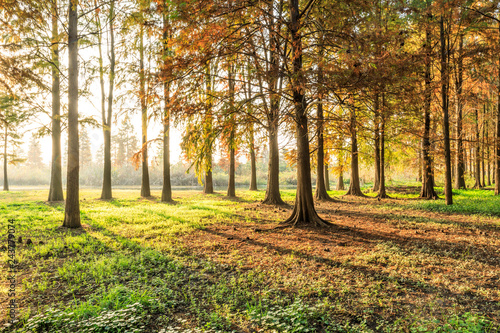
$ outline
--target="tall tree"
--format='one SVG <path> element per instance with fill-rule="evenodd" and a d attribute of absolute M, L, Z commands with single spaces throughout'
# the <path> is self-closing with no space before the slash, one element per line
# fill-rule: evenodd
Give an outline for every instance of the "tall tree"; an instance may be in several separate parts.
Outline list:
<path fill-rule="evenodd" d="M 289 0 L 289 27 L 291 39 L 291 51 L 292 73 L 290 82 L 291 86 L 293 100 L 294 118 L 296 125 L 297 155 L 297 186 L 295 203 L 293 211 L 291 215 L 283 224 L 293 226 L 302 224 L 320 226 L 328 226 L 332 224 L 320 218 L 315 209 L 313 199 L 312 192 L 311 173 L 309 151 L 308 124 L 307 106 L 304 92 L 305 82 L 305 75 L 303 68 L 302 24 L 301 20 L 306 12 L 308 8 L 303 9 L 302 14 L 299 10 L 299 0 Z M 313 5 L 314 1 L 309 1 L 307 6 Z"/>
<path fill-rule="evenodd" d="M 63 224 L 64 227 L 75 228 L 81 227 L 80 217 L 79 194 L 79 148 L 78 125 L 78 37 L 77 33 L 78 17 L 78 0 L 69 0 L 68 40 L 68 55 L 69 59 L 68 64 L 68 153 L 67 176 L 67 196 L 65 210 L 65 216 Z"/>
<path fill-rule="evenodd" d="M 51 55 L 52 65 L 51 69 L 52 79 L 52 131 L 51 135 L 52 141 L 51 175 L 51 176 L 48 200 L 50 202 L 64 201 L 62 178 L 62 164 L 61 141 L 61 135 L 60 94 L 59 51 L 58 6 L 57 0 L 53 0 L 52 3 L 51 23 L 52 21 L 51 42 Z"/>
<path fill-rule="evenodd" d="M 140 23 L 139 40 L 139 57 L 140 55 L 139 64 L 139 89 L 141 112 L 142 146 L 142 167 L 141 190 L 141 197 L 150 197 L 151 195 L 150 186 L 148 156 L 148 141 L 147 137 L 148 127 L 148 113 L 146 89 L 145 88 L 146 80 L 144 58 L 145 49 L 144 48 L 144 37 L 145 23 L 142 19 Z"/>

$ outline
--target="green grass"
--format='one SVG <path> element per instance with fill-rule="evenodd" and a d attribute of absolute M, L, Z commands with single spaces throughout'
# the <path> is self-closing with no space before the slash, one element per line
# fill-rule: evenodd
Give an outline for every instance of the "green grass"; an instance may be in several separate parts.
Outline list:
<path fill-rule="evenodd" d="M 196 192 L 175 192 L 176 204 L 163 204 L 156 198 L 142 199 L 133 191 L 115 191 L 116 200 L 108 201 L 98 200 L 99 191 L 86 190 L 81 192 L 82 230 L 69 230 L 61 227 L 64 211 L 62 204 L 49 205 L 45 201 L 47 191 L 13 192 L 0 192 L 0 235 L 7 235 L 7 219 L 16 219 L 16 234 L 34 240 L 33 246 L 19 245 L 16 253 L 22 281 L 18 286 L 22 309 L 17 326 L 18 331 L 57 332 L 145 332 L 152 331 L 177 332 L 176 327 L 228 332 L 237 327 L 251 331 L 258 327 L 264 331 L 295 332 L 315 332 L 321 327 L 324 332 L 396 332 L 402 325 L 397 318 L 387 321 L 372 314 L 361 317 L 337 316 L 352 306 L 349 296 L 359 288 L 366 288 L 364 311 L 371 309 L 388 297 L 380 284 L 352 286 L 346 284 L 343 294 L 329 288 L 331 281 L 305 282 L 297 294 L 284 292 L 282 286 L 290 283 L 277 270 L 245 269 L 236 264 L 231 265 L 190 254 L 189 245 L 178 241 L 178 236 L 216 224 L 232 224 L 235 220 L 246 221 L 244 205 L 263 199 L 264 192 L 238 192 L 239 200 L 228 200 L 220 194 L 206 196 Z M 385 214 L 387 208 L 400 209 L 412 208 L 431 211 L 500 216 L 500 203 L 491 191 L 457 191 L 455 207 L 447 208 L 443 200 L 394 203 L 375 206 L 380 214 Z M 450 323 L 450 330 L 436 332 L 487 332 L 491 323 L 480 314 L 445 318 L 440 323 Z M 401 265 L 409 265 L 406 253 L 400 252 L 396 244 L 378 245 L 373 252 L 358 259 L 367 264 L 387 264 L 389 255 Z M 436 323 L 423 321 L 424 317 L 403 319 L 426 332 L 434 332 Z M 282 191 L 283 199 L 292 203 L 295 194 L 293 190 Z M 292 254 L 288 255 L 291 267 L 304 258 Z M 425 263 L 427 253 L 414 253 L 420 263 Z M 6 298 L 7 289 L 4 285 L 0 291 L 3 302 Z M 3 264 L 7 261 L 6 252 L 0 252 Z M 344 191 L 331 191 L 331 195 L 340 196 Z M 427 224 L 426 220 L 417 220 L 416 224 Z M 319 295 L 312 299 L 307 297 L 312 293 Z M 5 268 L 0 276 L 5 281 Z M 462 329 L 453 331 L 453 326 Z M 352 263 L 346 263 L 348 269 Z"/>

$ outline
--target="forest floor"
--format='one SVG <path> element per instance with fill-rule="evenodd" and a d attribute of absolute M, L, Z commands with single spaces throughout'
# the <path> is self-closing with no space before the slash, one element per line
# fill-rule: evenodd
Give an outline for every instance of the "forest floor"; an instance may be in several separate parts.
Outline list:
<path fill-rule="evenodd" d="M 341 196 L 342 192 L 329 192 L 340 201 L 316 204 L 319 215 L 335 225 L 330 228 L 276 228 L 293 210 L 294 191 L 281 191 L 288 206 L 277 207 L 260 204 L 265 192 L 237 191 L 238 199 L 228 199 L 223 194 L 205 195 L 192 191 L 174 192 L 175 204 L 159 203 L 159 192 L 149 199 L 141 199 L 135 191 L 114 191 L 115 200 L 99 201 L 99 191 L 86 190 L 81 193 L 82 228 L 74 230 L 62 228 L 64 205 L 46 203 L 47 191 L 20 191 L 0 193 L 0 331 L 39 332 L 423 332 L 498 332 L 500 328 L 500 199 L 490 190 L 454 191 L 454 206 L 446 206 L 444 200 L 417 201 L 414 187 L 390 188 L 389 194 L 396 199 L 361 198 Z M 15 251 L 19 266 L 16 274 L 15 296 L 9 296 L 7 242 L 7 219 L 15 219 L 15 239 L 22 238 Z M 8 305 L 14 298 L 18 307 L 14 326 L 8 324 Z"/>

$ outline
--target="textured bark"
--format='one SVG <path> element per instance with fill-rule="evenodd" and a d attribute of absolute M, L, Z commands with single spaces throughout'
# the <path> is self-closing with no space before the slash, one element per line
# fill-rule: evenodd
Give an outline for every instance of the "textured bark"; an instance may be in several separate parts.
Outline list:
<path fill-rule="evenodd" d="M 440 26 L 441 52 L 441 73 L 442 87 L 441 91 L 442 95 L 443 123 L 444 140 L 445 162 L 445 194 L 446 204 L 449 205 L 453 204 L 452 195 L 451 163 L 450 135 L 449 130 L 450 129 L 449 122 L 449 113 L 448 106 L 449 102 L 448 97 L 449 80 L 448 65 L 448 61 L 449 45 L 446 45 L 444 26 L 444 19 L 441 15 Z"/>
<path fill-rule="evenodd" d="M 463 38 L 462 34 L 459 38 L 459 51 L 457 69 L 457 80 L 456 84 L 457 90 L 457 114 L 456 131 L 457 143 L 456 166 L 456 176 L 455 189 L 465 189 L 466 187 L 464 175 L 465 175 L 464 153 L 463 144 L 462 131 L 463 133 L 463 95 L 462 97 L 463 89 Z"/>
<path fill-rule="evenodd" d="M 172 195 L 170 167 L 170 112 L 169 103 L 170 99 L 169 92 L 169 84 L 167 78 L 167 69 L 169 64 L 168 33 L 168 26 L 167 15 L 166 0 L 163 0 L 163 49 L 163 85 L 164 101 L 163 124 L 163 180 L 161 202 L 173 202 Z"/>
<path fill-rule="evenodd" d="M 476 107 L 475 112 L 475 140 L 474 144 L 475 156 L 474 162 L 475 160 L 474 173 L 475 183 L 473 187 L 473 188 L 478 189 L 483 187 L 481 183 L 481 178 L 480 157 L 480 143 L 479 122 L 479 117 L 478 110 Z"/>
<path fill-rule="evenodd" d="M 351 121 L 350 125 L 351 141 L 351 174 L 350 185 L 348 191 L 346 195 L 360 196 L 362 197 L 366 196 L 362 193 L 360 186 L 359 175 L 358 148 L 357 139 L 357 134 L 356 113 L 354 107 L 351 110 Z"/>
<path fill-rule="evenodd" d="M 281 198 L 279 188 L 279 157 L 278 136 L 278 132 L 277 119 L 276 119 L 270 123 L 268 134 L 269 140 L 269 155 L 268 174 L 267 187 L 265 197 L 263 203 L 267 204 L 276 205 L 284 205 L 285 203 Z"/>
<path fill-rule="evenodd" d="M 324 124 L 323 111 L 323 105 L 320 100 L 317 106 L 317 120 L 318 136 L 317 159 L 317 175 L 316 184 L 315 199 L 321 201 L 333 201 L 333 199 L 328 195 L 325 184 L 324 169 L 325 162 L 324 161 L 324 143 L 323 128 Z"/>
<path fill-rule="evenodd" d="M 98 34 L 99 38 L 100 77 L 101 81 L 102 105 L 102 118 L 104 142 L 104 157 L 103 180 L 101 199 L 108 200 L 112 198 L 112 184 L 111 173 L 112 169 L 111 158 L 111 135 L 112 117 L 113 95 L 115 72 L 115 62 L 114 27 L 114 0 L 110 1 L 109 24 L 109 33 L 110 37 L 109 52 L 110 66 L 107 112 L 105 106 L 104 77 L 101 47 L 101 33 Z"/>
<path fill-rule="evenodd" d="M 425 74 L 425 88 L 424 95 L 425 93 L 424 110 L 424 134 L 422 140 L 422 154 L 424 161 L 424 172 L 422 180 L 422 188 L 420 191 L 420 197 L 427 199 L 437 199 L 438 197 L 434 188 L 434 181 L 432 171 L 432 163 L 430 155 L 430 150 L 431 144 L 430 140 L 431 124 L 431 98 L 432 94 L 431 87 L 431 76 L 430 47 L 431 43 L 430 32 L 428 29 L 426 32 L 426 45 Z"/>
<path fill-rule="evenodd" d="M 296 124 L 297 156 L 297 188 L 294 209 L 290 217 L 281 224 L 293 226 L 302 225 L 325 226 L 331 225 L 330 223 L 320 218 L 315 210 L 312 193 L 311 173 L 309 152 L 308 123 L 305 98 L 303 90 L 304 82 L 304 75 L 302 65 L 302 38 L 300 32 L 299 0 L 290 0 L 290 33 L 292 41 L 292 56 L 293 74 L 290 82 L 293 94 L 294 113 Z"/>
<path fill-rule="evenodd" d="M 381 122 L 380 131 L 380 173 L 379 179 L 380 183 L 379 189 L 378 198 L 389 198 L 386 192 L 385 181 L 385 131 L 386 119 L 384 114 L 382 113 L 380 118 Z M 385 110 L 385 103 L 383 103 L 383 107 Z M 384 102 L 384 95 L 382 98 Z"/>
<path fill-rule="evenodd" d="M 482 131 L 481 150 L 481 168 L 482 184 L 484 187 L 486 186 L 485 177 L 486 170 L 485 169 L 485 124 L 486 108 L 486 104 L 484 107 L 484 111 L 482 119 Z"/>
<path fill-rule="evenodd" d="M 236 197 L 235 188 L 235 136 L 236 124 L 234 116 L 234 89 L 233 66 L 231 63 L 229 71 L 229 83 L 230 107 L 229 112 L 230 122 L 231 130 L 230 128 L 229 147 L 230 155 L 229 172 L 229 176 L 227 192 L 227 196 L 232 198 Z"/>
<path fill-rule="evenodd" d="M 258 190 L 257 183 L 257 178 L 256 159 L 255 146 L 254 131 L 253 124 L 251 124 L 249 130 L 249 142 L 250 158 L 251 166 L 250 185 L 249 190 L 252 191 L 256 191 Z"/>
<path fill-rule="evenodd" d="M 324 166 L 324 171 L 325 185 L 326 191 L 331 191 L 329 175 L 329 167 L 328 163 L 325 163 Z"/>
<path fill-rule="evenodd" d="M 78 16 L 77 12 L 78 0 L 69 0 L 69 7 L 68 30 L 68 55 L 69 59 L 68 64 L 68 151 L 67 174 L 67 196 L 65 208 L 65 215 L 63 225 L 65 227 L 76 228 L 81 227 L 80 217 L 79 196 L 79 146 L 78 123 L 78 43 L 77 30 Z"/>
<path fill-rule="evenodd" d="M 148 121 L 147 106 L 145 84 L 144 56 L 144 47 L 143 43 L 144 35 L 144 28 L 141 24 L 140 33 L 140 43 L 139 50 L 140 56 L 139 71 L 140 95 L 141 113 L 142 119 L 141 123 L 142 135 L 142 167 L 141 190 L 141 197 L 151 197 L 149 174 L 148 159 L 147 137 Z"/>
<path fill-rule="evenodd" d="M 494 148 L 495 158 L 495 195 L 500 195 L 500 180 L 499 182 L 500 176 L 500 55 L 498 58 L 499 63 L 498 72 L 498 85 L 497 89 L 498 93 L 497 102 L 497 112 L 496 131 L 495 150 Z M 499 38 L 500 36 L 500 22 L 498 22 L 499 26 L 498 25 Z"/>
<path fill-rule="evenodd" d="M 57 9 L 57 0 L 52 1 L 52 33 L 51 40 L 52 44 L 51 48 L 52 56 L 52 67 L 51 71 L 52 79 L 52 136 L 51 134 L 52 143 L 51 176 L 48 200 L 50 202 L 64 201 L 62 178 L 62 161 L 61 138 L 60 102 L 60 85 L 59 62 L 58 14 Z"/>
<path fill-rule="evenodd" d="M 4 164 L 3 173 L 4 174 L 3 189 L 5 191 L 9 191 L 8 176 L 8 157 L 7 153 L 8 135 L 8 126 L 6 122 L 4 124 L 4 149 L 3 160 Z"/>
<path fill-rule="evenodd" d="M 374 161 L 375 169 L 374 184 L 372 190 L 373 192 L 379 191 L 380 183 L 380 139 L 379 118 L 380 114 L 379 105 L 379 95 L 377 91 L 374 98 Z"/>

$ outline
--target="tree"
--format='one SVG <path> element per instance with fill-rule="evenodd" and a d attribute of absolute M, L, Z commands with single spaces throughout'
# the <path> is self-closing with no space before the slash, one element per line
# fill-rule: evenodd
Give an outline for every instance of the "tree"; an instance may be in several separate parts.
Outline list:
<path fill-rule="evenodd" d="M 52 141 L 51 175 L 50 186 L 48 200 L 50 202 L 64 201 L 62 178 L 61 139 L 61 118 L 60 107 L 61 109 L 60 92 L 59 41 L 58 14 L 58 4 L 57 0 L 52 0 L 52 11 L 51 15 L 52 29 L 51 39 L 52 45 L 51 49 L 52 61 L 52 66 L 51 70 L 52 78 L 52 131 L 51 135 Z"/>
<path fill-rule="evenodd" d="M 68 154 L 67 177 L 67 196 L 65 210 L 65 216 L 63 224 L 64 227 L 75 228 L 81 227 L 80 217 L 79 194 L 79 148 L 78 125 L 78 38 L 77 34 L 78 16 L 78 0 L 69 0 L 68 51 L 69 62 L 68 63 Z"/>

